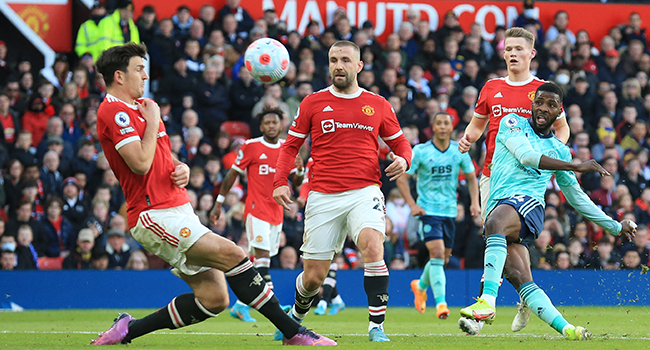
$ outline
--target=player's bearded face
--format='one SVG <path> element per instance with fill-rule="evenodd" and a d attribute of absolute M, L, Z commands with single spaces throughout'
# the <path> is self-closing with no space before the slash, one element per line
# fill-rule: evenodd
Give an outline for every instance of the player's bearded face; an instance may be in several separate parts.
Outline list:
<path fill-rule="evenodd" d="M 354 80 L 356 73 L 356 71 L 347 72 L 342 68 L 331 71 L 331 76 L 333 83 L 335 87 L 342 90 L 347 89 L 351 85 Z"/>

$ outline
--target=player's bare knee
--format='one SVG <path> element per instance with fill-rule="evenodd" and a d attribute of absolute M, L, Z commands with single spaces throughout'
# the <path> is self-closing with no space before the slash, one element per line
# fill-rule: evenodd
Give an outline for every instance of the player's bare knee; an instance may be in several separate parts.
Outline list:
<path fill-rule="evenodd" d="M 216 293 L 205 298 L 200 298 L 199 300 L 204 307 L 212 313 L 218 314 L 228 308 L 229 304 L 229 297 L 227 293 L 225 294 L 220 293 Z"/>
<path fill-rule="evenodd" d="M 309 271 L 305 270 L 303 273 L 303 285 L 308 291 L 319 289 L 326 277 L 328 271 L 323 272 L 316 269 L 310 269 Z"/>
<path fill-rule="evenodd" d="M 486 237 L 493 234 L 503 234 L 503 224 L 496 218 L 492 215 L 490 215 L 485 223 L 485 235 Z"/>

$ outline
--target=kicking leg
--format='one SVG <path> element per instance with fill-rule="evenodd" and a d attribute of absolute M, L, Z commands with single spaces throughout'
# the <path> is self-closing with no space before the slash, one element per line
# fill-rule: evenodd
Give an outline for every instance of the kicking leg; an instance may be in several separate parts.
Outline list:
<path fill-rule="evenodd" d="M 274 289 L 269 271 L 270 267 L 270 255 L 268 250 L 253 248 L 253 253 L 255 257 L 254 264 L 255 269 L 257 270 L 264 279 L 269 288 Z M 256 322 L 256 320 L 250 316 L 248 305 L 245 304 L 238 299 L 230 311 L 230 316 L 241 320 L 245 322 Z"/>
<path fill-rule="evenodd" d="M 499 284 L 507 256 L 507 242 L 517 241 L 521 227 L 519 214 L 511 205 L 499 205 L 492 212 L 486 223 L 486 248 L 484 262 L 484 274 L 485 280 L 483 293 L 476 303 L 468 307 L 461 309 L 461 316 L 468 318 L 472 318 L 478 321 L 482 320 L 486 322 L 490 323 L 494 320 L 496 312 L 495 305 L 498 294 Z"/>
<path fill-rule="evenodd" d="M 533 282 L 532 275 L 530 268 L 530 258 L 527 248 L 519 244 L 512 244 L 520 247 L 508 251 L 510 255 L 506 264 L 506 273 L 509 279 L 529 308 L 535 311 L 539 318 L 541 319 L 566 338 L 572 340 L 583 340 L 588 339 L 591 335 L 585 328 L 570 324 L 554 306 L 546 293 Z"/>

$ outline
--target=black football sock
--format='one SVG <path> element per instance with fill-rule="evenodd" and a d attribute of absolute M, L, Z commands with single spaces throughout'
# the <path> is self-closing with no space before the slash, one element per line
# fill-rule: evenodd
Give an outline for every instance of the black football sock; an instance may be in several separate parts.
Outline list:
<path fill-rule="evenodd" d="M 389 272 L 383 260 L 371 263 L 366 263 L 364 267 L 364 285 L 368 300 L 369 310 L 369 321 L 376 324 L 380 325 L 384 322 L 388 299 Z"/>
<path fill-rule="evenodd" d="M 304 288 L 303 281 L 303 277 L 304 271 L 298 275 L 296 280 L 295 301 L 292 310 L 292 314 L 294 318 L 301 320 L 305 317 L 309 310 L 314 299 L 319 292 L 319 288 L 313 291 L 308 291 Z"/>
<path fill-rule="evenodd" d="M 270 258 L 255 258 L 254 266 L 255 268 L 260 274 L 264 279 L 267 284 L 272 290 L 273 288 L 273 284 L 271 278 L 270 271 L 269 273 L 270 267 Z"/>
<path fill-rule="evenodd" d="M 248 258 L 244 258 L 237 266 L 224 273 L 229 285 L 240 301 L 256 309 L 269 320 L 283 333 L 286 338 L 291 338 L 297 334 L 301 326 L 281 309 L 279 302 L 272 290 L 264 281 L 264 278 L 257 272 Z"/>
<path fill-rule="evenodd" d="M 175 297 L 168 305 L 141 319 L 132 320 L 129 324 L 129 331 L 123 343 L 130 342 L 130 340 L 160 329 L 177 329 L 192 324 L 201 322 L 211 317 L 218 316 L 205 308 L 195 297 L 193 293 L 187 293 Z"/>
<path fill-rule="evenodd" d="M 333 297 L 334 297 L 333 292 L 336 286 L 337 281 L 336 279 L 337 275 L 337 271 L 338 265 L 336 264 L 332 264 L 329 271 L 327 276 L 324 281 L 323 286 L 323 291 L 321 299 L 325 301 L 329 306 Z"/>

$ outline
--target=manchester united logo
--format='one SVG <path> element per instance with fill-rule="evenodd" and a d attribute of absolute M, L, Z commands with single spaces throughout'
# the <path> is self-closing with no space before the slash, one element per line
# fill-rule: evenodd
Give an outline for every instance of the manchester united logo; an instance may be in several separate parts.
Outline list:
<path fill-rule="evenodd" d="M 532 101 L 534 100 L 535 96 L 535 91 L 530 91 L 528 94 L 528 98 Z"/>
<path fill-rule="evenodd" d="M 362 112 L 368 116 L 370 116 L 374 115 L 375 111 L 374 108 L 368 105 L 366 105 L 362 107 Z"/>
<path fill-rule="evenodd" d="M 190 236 L 191 232 L 192 231 L 188 228 L 186 227 L 180 230 L 180 236 L 186 238 Z"/>
<path fill-rule="evenodd" d="M 45 12 L 38 6 L 34 5 L 30 5 L 21 10 L 18 14 L 32 30 L 42 38 L 45 39 L 47 35 L 50 28 L 49 18 L 49 14 Z"/>
<path fill-rule="evenodd" d="M 262 236 L 258 236 L 260 235 L 256 236 L 256 241 L 259 243 L 263 241 L 263 240 Z"/>

